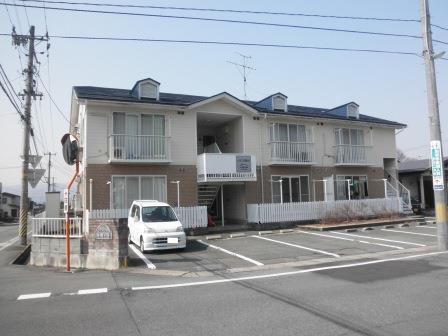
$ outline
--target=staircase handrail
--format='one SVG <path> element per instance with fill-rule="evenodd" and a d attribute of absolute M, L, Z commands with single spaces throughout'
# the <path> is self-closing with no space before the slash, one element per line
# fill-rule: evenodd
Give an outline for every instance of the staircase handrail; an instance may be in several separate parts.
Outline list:
<path fill-rule="evenodd" d="M 406 202 L 405 200 L 402 201 L 406 203 L 411 207 L 410 191 L 396 178 L 390 173 L 391 172 L 385 171 L 389 174 L 388 179 L 394 183 L 397 187 L 398 188 L 395 188 L 392 186 L 394 190 L 396 190 L 401 199 L 402 198 L 404 198 L 400 195 L 405 194 L 406 198 Z M 399 191 L 400 189 L 404 191 L 402 194 L 400 191 Z"/>

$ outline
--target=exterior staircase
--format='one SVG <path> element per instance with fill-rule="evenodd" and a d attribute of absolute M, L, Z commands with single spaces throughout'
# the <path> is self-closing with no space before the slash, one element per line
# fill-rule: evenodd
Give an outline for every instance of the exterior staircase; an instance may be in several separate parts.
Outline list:
<path fill-rule="evenodd" d="M 208 210 L 212 205 L 215 200 L 220 187 L 219 185 L 209 184 L 199 184 L 198 187 L 198 205 L 201 206 L 207 206 Z"/>
<path fill-rule="evenodd" d="M 397 197 L 400 199 L 403 209 L 403 213 L 407 215 L 413 215 L 412 206 L 410 196 L 410 191 L 402 184 L 391 174 L 389 172 L 385 171 L 386 174 L 388 174 L 388 180 L 386 183 L 386 198 L 390 198 Z"/>

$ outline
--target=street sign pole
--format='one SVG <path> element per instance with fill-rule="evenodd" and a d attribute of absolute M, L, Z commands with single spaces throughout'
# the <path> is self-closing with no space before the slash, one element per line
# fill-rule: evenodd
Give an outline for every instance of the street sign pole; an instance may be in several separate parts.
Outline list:
<path fill-rule="evenodd" d="M 446 204 L 446 197 L 444 189 L 444 184 L 443 153 L 441 143 L 441 133 L 437 89 L 434 61 L 435 57 L 433 50 L 432 42 L 430 18 L 428 4 L 428 0 L 421 0 L 421 19 L 423 35 L 423 55 L 425 62 L 428 109 L 430 131 L 431 149 L 431 157 L 435 206 L 435 210 L 437 226 L 438 249 L 443 251 L 448 250 L 448 233 Z"/>

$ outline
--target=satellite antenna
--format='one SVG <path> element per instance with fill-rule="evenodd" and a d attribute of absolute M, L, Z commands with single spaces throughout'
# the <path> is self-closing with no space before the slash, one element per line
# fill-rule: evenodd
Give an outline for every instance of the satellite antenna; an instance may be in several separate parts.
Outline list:
<path fill-rule="evenodd" d="M 229 63 L 235 65 L 238 70 L 243 78 L 244 99 L 247 99 L 247 77 L 249 73 L 248 69 L 249 70 L 256 70 L 256 69 L 252 67 L 247 65 L 249 59 L 252 59 L 252 57 L 237 52 L 242 58 L 243 61 L 242 64 L 230 61 L 226 61 Z"/>

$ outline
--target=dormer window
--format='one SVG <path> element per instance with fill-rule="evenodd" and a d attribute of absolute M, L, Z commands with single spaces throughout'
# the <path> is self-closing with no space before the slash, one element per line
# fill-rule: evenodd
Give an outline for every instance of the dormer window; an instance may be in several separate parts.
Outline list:
<path fill-rule="evenodd" d="M 138 99 L 147 98 L 152 99 L 159 100 L 159 89 L 160 83 L 150 78 L 146 78 L 148 79 L 141 80 L 137 82 L 134 86 L 132 90 L 132 95 L 138 97 Z"/>
<path fill-rule="evenodd" d="M 347 107 L 347 118 L 350 118 L 359 119 L 359 106 L 355 104 L 349 104 Z"/>
<path fill-rule="evenodd" d="M 273 102 L 272 101 L 273 110 L 286 111 L 287 109 L 286 97 L 281 95 L 272 96 Z"/>
<path fill-rule="evenodd" d="M 158 95 L 158 87 L 155 85 L 151 83 L 143 83 L 145 84 L 140 84 L 140 97 L 144 98 L 148 98 L 157 99 Z"/>

